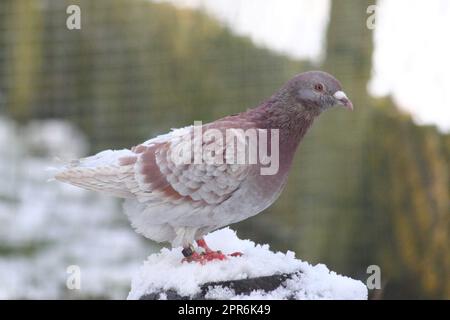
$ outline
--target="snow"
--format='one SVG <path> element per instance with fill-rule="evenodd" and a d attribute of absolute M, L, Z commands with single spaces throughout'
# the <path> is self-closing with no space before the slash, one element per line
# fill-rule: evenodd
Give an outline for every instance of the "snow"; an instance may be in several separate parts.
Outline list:
<path fill-rule="evenodd" d="M 45 170 L 50 166 L 59 166 L 53 159 L 57 156 L 65 162 L 88 154 L 86 138 L 74 127 L 63 121 L 54 120 L 46 121 L 35 121 L 25 126 L 19 126 L 9 119 L 0 117 L 0 299 L 32 299 L 87 298 L 124 299 L 128 292 L 132 274 L 138 270 L 139 264 L 148 254 L 155 251 L 154 245 L 134 232 L 122 211 L 121 203 L 115 199 L 58 182 L 46 182 L 52 173 Z M 68 277 L 67 268 L 71 265 L 78 265 L 81 271 L 81 290 L 70 290 L 65 286 Z"/>
<path fill-rule="evenodd" d="M 254 291 L 249 295 L 236 295 L 232 289 L 219 287 L 210 287 L 205 297 L 211 299 L 286 299 L 292 296 L 296 299 L 367 299 L 367 288 L 362 282 L 335 273 L 322 264 L 313 266 L 296 258 L 294 252 L 289 251 L 285 253 L 271 251 L 268 244 L 260 245 L 248 240 L 240 240 L 234 231 L 229 228 L 225 228 L 209 234 L 204 238 L 211 248 L 227 253 L 239 251 L 244 255 L 240 257 L 230 257 L 224 261 L 215 261 L 202 265 L 195 263 L 182 263 L 181 248 L 168 249 L 164 248 L 159 252 L 149 256 L 140 270 L 134 277 L 128 299 L 138 299 L 145 294 L 158 293 L 169 290 L 174 290 L 181 296 L 194 296 L 200 292 L 200 288 L 204 283 L 244 279 L 279 274 L 300 272 L 289 279 L 283 285 L 271 292 Z M 159 298 L 166 298 L 164 294 Z"/>

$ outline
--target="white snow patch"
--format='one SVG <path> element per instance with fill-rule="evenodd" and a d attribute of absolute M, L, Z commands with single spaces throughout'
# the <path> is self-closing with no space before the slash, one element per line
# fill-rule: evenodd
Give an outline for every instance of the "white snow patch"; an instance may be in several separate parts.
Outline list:
<path fill-rule="evenodd" d="M 234 231 L 228 228 L 224 228 L 207 235 L 205 239 L 210 247 L 228 254 L 237 251 L 243 252 L 243 257 L 230 257 L 224 261 L 215 261 L 202 265 L 195 263 L 182 263 L 181 247 L 170 250 L 165 248 L 158 253 L 150 255 L 140 270 L 134 277 L 128 299 L 138 299 L 143 295 L 169 290 L 174 290 L 181 296 L 194 296 L 200 292 L 200 286 L 209 282 L 236 280 L 300 271 L 298 276 L 294 276 L 272 292 L 255 291 L 248 295 L 236 295 L 233 290 L 219 286 L 211 287 L 207 293 L 205 298 L 214 299 L 285 299 L 292 297 L 299 299 L 367 299 L 367 288 L 362 282 L 335 273 L 322 264 L 314 266 L 295 258 L 294 252 L 289 251 L 285 253 L 270 251 L 268 245 L 260 245 L 248 240 L 240 240 Z"/>
<path fill-rule="evenodd" d="M 154 246 L 133 232 L 116 199 L 61 183 L 47 181 L 50 173 L 45 171 L 47 167 L 55 165 L 51 159 L 58 156 L 65 160 L 79 158 L 87 153 L 88 144 L 86 138 L 75 127 L 64 121 L 52 120 L 35 121 L 25 126 L 19 126 L 9 119 L 0 116 L 0 299 L 83 299 L 90 298 L 123 299 L 128 294 L 131 277 L 139 266 L 138 262 L 155 250 Z M 81 290 L 69 290 L 66 286 L 68 274 L 66 268 L 71 265 L 78 265 L 81 271 Z"/>

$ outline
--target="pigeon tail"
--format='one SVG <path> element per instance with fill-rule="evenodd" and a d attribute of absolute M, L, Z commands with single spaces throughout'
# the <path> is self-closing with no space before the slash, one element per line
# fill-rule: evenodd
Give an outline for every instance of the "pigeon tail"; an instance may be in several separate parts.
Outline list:
<path fill-rule="evenodd" d="M 64 182 L 89 190 L 102 192 L 111 195 L 123 198 L 131 198 L 133 195 L 127 186 L 127 182 L 133 174 L 133 165 L 120 165 L 119 160 L 133 154 L 129 149 L 117 150 L 119 151 L 109 150 L 101 152 L 93 156 L 76 160 L 72 160 L 57 171 L 54 176 L 56 180 Z"/>

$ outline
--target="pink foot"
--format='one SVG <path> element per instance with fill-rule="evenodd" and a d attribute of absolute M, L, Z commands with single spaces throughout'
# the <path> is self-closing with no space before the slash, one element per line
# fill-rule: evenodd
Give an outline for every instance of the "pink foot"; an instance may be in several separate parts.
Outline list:
<path fill-rule="evenodd" d="M 227 255 L 225 255 L 220 251 L 214 251 L 209 248 L 203 238 L 202 238 L 196 241 L 198 246 L 204 249 L 204 253 L 191 252 L 193 253 L 189 255 L 182 259 L 182 262 L 197 262 L 203 265 L 210 261 L 217 260 L 226 260 L 227 256 L 238 257 L 244 255 L 240 252 L 235 252 L 231 254 Z"/>
<path fill-rule="evenodd" d="M 225 260 L 226 256 L 219 251 L 208 251 L 210 252 L 200 254 L 196 252 L 195 252 L 191 255 L 182 259 L 182 262 L 197 262 L 203 265 L 207 263 L 208 262 L 215 260 Z"/>

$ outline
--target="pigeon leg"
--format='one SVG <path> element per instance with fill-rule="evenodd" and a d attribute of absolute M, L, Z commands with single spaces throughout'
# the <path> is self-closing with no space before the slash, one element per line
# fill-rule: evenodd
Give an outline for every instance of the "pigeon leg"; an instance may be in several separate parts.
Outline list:
<path fill-rule="evenodd" d="M 200 254 L 196 252 L 192 246 L 188 246 L 188 247 L 183 248 L 182 253 L 184 257 L 182 260 L 182 262 L 198 262 L 202 264 L 203 264 L 206 262 Z"/>
<path fill-rule="evenodd" d="M 214 250 L 211 250 L 204 239 L 205 238 L 201 238 L 198 240 L 196 240 L 197 245 L 205 250 L 205 253 L 209 253 L 213 251 Z"/>
<path fill-rule="evenodd" d="M 198 239 L 196 242 L 199 247 L 204 249 L 204 253 L 201 254 L 201 255 L 206 261 L 219 260 L 225 260 L 226 258 L 226 256 L 220 251 L 215 251 L 209 248 L 209 246 L 208 246 L 203 238 Z"/>
<path fill-rule="evenodd" d="M 205 238 L 200 238 L 200 239 L 196 241 L 197 245 L 205 250 L 205 251 L 204 255 L 208 257 L 209 256 L 208 260 L 212 260 L 216 259 L 223 260 L 227 257 L 219 251 L 214 251 L 211 249 L 209 247 L 204 239 Z M 240 252 L 235 252 L 231 254 L 229 254 L 229 256 L 238 257 L 244 255 Z"/>

